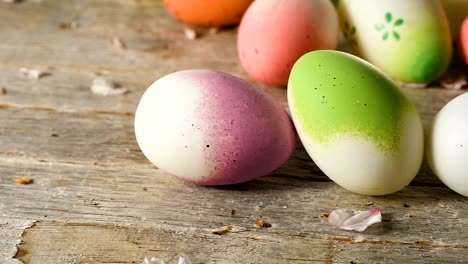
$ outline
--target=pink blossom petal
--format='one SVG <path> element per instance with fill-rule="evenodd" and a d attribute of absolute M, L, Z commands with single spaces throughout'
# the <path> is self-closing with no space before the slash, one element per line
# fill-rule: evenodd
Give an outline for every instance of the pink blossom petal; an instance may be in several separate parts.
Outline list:
<path fill-rule="evenodd" d="M 350 210 L 344 209 L 339 209 L 332 211 L 328 217 L 328 221 L 332 224 L 337 226 L 342 229 L 347 230 L 352 230 L 361 232 L 367 229 L 367 227 L 373 224 L 381 222 L 382 218 L 381 213 L 381 209 L 379 208 L 363 211 L 356 211 L 354 212 Z"/>

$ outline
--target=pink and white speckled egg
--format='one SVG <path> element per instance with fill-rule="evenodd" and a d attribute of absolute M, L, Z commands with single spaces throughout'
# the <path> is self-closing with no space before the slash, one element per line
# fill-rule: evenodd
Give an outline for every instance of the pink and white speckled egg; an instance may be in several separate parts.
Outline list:
<path fill-rule="evenodd" d="M 204 185 L 219 185 L 241 183 L 270 173 L 282 165 L 291 155 L 295 147 L 296 137 L 292 123 L 287 113 L 273 97 L 247 82 L 229 74 L 207 70 L 186 70 L 170 74 L 154 82 L 143 95 L 137 109 L 135 119 L 135 132 L 138 143 L 145 156 L 157 167 L 183 180 Z"/>
<path fill-rule="evenodd" d="M 247 72 L 256 80 L 270 85 L 287 86 L 288 78 L 293 65 L 304 54 L 314 50 L 325 49 L 336 49 L 339 38 L 339 28 L 338 17 L 334 7 L 329 0 L 256 0 L 249 7 L 243 17 L 239 27 L 237 45 L 239 59 Z"/>

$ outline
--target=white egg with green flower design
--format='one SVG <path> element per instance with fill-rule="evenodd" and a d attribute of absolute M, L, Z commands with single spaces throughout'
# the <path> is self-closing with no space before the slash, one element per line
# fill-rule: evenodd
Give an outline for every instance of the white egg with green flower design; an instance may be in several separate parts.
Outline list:
<path fill-rule="evenodd" d="M 450 61 L 452 52 L 452 45 L 449 25 L 441 3 L 434 0 L 339 0 L 338 9 L 342 31 L 350 46 L 362 57 L 378 67 L 391 77 L 404 82 L 421 83 L 432 81 L 441 76 L 446 70 Z"/>

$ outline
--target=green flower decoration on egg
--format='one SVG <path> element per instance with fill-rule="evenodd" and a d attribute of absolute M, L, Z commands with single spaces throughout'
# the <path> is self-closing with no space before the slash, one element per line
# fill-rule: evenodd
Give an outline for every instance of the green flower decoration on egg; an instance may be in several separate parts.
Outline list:
<path fill-rule="evenodd" d="M 393 37 L 393 38 L 398 41 L 401 39 L 400 33 L 396 32 L 396 28 L 401 26 L 404 22 L 405 21 L 401 18 L 396 19 L 392 24 L 392 18 L 393 20 L 392 14 L 388 11 L 385 15 L 385 19 L 386 23 L 379 23 L 375 25 L 375 29 L 378 31 L 382 31 L 383 33 L 382 38 L 383 40 L 387 40 L 390 36 L 391 33 Z"/>

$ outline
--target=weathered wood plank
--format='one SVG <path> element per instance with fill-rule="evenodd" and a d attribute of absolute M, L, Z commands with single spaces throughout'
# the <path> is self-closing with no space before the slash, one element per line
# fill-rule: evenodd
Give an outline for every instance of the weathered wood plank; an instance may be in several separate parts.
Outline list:
<path fill-rule="evenodd" d="M 185 39 L 182 29 L 183 25 L 177 22 L 165 12 L 160 1 L 74 1 L 46 1 L 42 4 L 26 3 L 6 9 L 0 9 L 0 29 L 3 38 L 0 44 L 0 84 L 8 87 L 11 92 L 6 96 L 0 97 L 0 103 L 13 105 L 47 107 L 67 111 L 93 110 L 125 112 L 134 112 L 140 96 L 149 84 L 163 75 L 177 70 L 200 67 L 229 72 L 242 78 L 250 79 L 240 65 L 237 58 L 235 29 L 224 30 L 215 35 L 205 34 L 202 38 L 192 41 Z M 433 89 L 405 89 L 415 101 L 426 123 L 441 106 L 463 91 L 449 91 L 435 88 Z M 101 74 L 130 88 L 133 92 L 125 96 L 113 98 L 95 96 L 90 93 L 89 88 L 92 78 L 97 74 Z M 38 81 L 20 79 L 17 73 L 18 68 L 24 66 L 44 68 L 53 67 L 52 75 Z M 264 89 L 271 93 L 286 107 L 286 90 L 258 84 Z M 109 45 L 109 37 L 119 35 L 128 46 L 127 50 L 117 50 Z M 61 29 L 58 25 L 75 21 L 77 28 Z"/>
<path fill-rule="evenodd" d="M 102 226 L 86 224 L 50 222 L 43 222 L 26 231 L 18 254 L 19 258 L 26 263 L 48 263 L 52 264 L 73 263 L 141 263 L 144 258 L 155 256 L 168 261 L 176 261 L 179 256 L 184 256 L 194 264 L 217 263 L 325 263 L 327 257 L 328 245 L 327 241 L 322 239 L 277 234 L 269 235 L 256 232 L 255 228 L 244 232 L 221 235 L 215 235 L 210 230 L 196 229 L 187 229 L 183 231 L 173 231 L 156 228 L 141 228 L 130 226 Z M 36 243 L 40 240 L 44 243 Z"/>
<path fill-rule="evenodd" d="M 154 169 L 127 169 L 107 167 L 94 167 L 83 165 L 39 164 L 1 161 L 2 173 L 0 177 L 0 200 L 2 204 L 0 216 L 42 220 L 54 220 L 68 222 L 119 225 L 136 225 L 141 227 L 162 228 L 176 231 L 178 230 L 215 228 L 228 225 L 235 225 L 250 228 L 261 218 L 273 224 L 271 228 L 258 230 L 264 234 L 299 235 L 323 238 L 336 237 L 354 238 L 357 233 L 340 230 L 329 224 L 321 215 L 337 208 L 348 208 L 363 209 L 375 206 L 382 208 L 384 221 L 366 231 L 367 240 L 380 241 L 390 241 L 413 244 L 419 241 L 432 245 L 442 243 L 453 246 L 468 245 L 468 205 L 465 197 L 458 195 L 444 187 L 408 187 L 398 193 L 382 197 L 369 197 L 351 193 L 330 182 L 311 181 L 305 178 L 294 178 L 278 175 L 262 178 L 243 184 L 227 187 L 203 187 L 185 184 Z M 32 177 L 36 183 L 29 185 L 18 185 L 14 183 L 14 178 L 26 175 Z"/>
<path fill-rule="evenodd" d="M 468 248 L 464 247 L 452 247 L 441 244 L 436 247 L 429 247 L 423 243 L 417 243 L 412 245 L 402 244 L 394 244 L 383 241 L 378 241 L 368 244 L 366 242 L 350 243 L 346 243 L 336 242 L 333 246 L 332 254 L 333 254 L 332 262 L 335 263 L 357 264 L 370 263 L 382 264 L 393 263 L 426 263 L 431 264 L 435 263 L 442 264 L 446 264 L 467 263 Z"/>
<path fill-rule="evenodd" d="M 13 258 L 17 253 L 18 249 L 16 248 L 21 241 L 21 237 L 25 229 L 29 228 L 33 225 L 35 221 L 28 220 L 24 219 L 17 219 L 0 217 L 0 263 L 5 264 L 18 264 L 22 263 L 18 260 Z M 1 203 L 0 206 L 1 209 Z"/>

